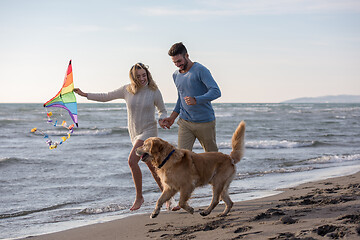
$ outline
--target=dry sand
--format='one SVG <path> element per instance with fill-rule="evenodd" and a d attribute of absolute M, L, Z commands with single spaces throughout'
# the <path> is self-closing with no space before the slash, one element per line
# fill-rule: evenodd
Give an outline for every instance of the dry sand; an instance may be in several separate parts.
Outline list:
<path fill-rule="evenodd" d="M 158 217 L 154 219 L 149 218 L 150 213 L 145 215 L 136 215 L 119 220 L 91 225 L 50 234 L 25 238 L 29 240 L 105 240 L 136 239 L 204 239 L 208 240 L 219 239 L 300 239 L 306 240 L 315 239 L 360 239 L 360 172 L 352 175 L 303 184 L 299 186 L 287 189 L 277 195 L 260 199 L 240 202 L 236 203 L 228 216 L 224 217 L 216 217 L 222 212 L 224 205 L 219 205 L 208 217 L 201 217 L 198 210 L 192 215 L 182 210 L 177 212 L 170 212 L 162 211 Z"/>

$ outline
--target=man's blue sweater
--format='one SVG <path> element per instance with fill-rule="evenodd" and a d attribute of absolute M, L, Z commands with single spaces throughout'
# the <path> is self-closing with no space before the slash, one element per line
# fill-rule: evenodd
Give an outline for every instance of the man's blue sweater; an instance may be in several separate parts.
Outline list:
<path fill-rule="evenodd" d="M 178 69 L 173 75 L 174 82 L 177 88 L 178 92 L 178 99 L 174 111 L 175 112 L 179 113 L 179 117 L 183 119 L 191 122 L 195 122 L 199 123 L 208 122 L 215 120 L 215 116 L 214 111 L 210 102 L 220 97 L 221 93 L 219 88 L 208 69 L 202 65 L 196 62 L 192 66 L 189 71 L 185 73 L 180 73 Z M 184 98 L 187 96 L 196 98 L 196 105 L 186 105 Z"/>

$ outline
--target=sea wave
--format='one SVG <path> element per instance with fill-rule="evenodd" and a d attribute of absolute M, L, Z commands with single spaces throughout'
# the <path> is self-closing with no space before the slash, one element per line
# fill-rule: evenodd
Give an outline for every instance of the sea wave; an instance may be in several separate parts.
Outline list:
<path fill-rule="evenodd" d="M 84 128 L 78 129 L 74 128 L 74 130 L 72 134 L 72 136 L 94 136 L 103 135 L 124 134 L 128 134 L 128 129 L 125 127 L 121 128 Z M 42 131 L 42 132 L 49 135 L 50 136 L 62 136 L 65 134 L 67 134 L 68 130 L 64 128 L 57 128 L 59 129 L 43 130 Z M 36 135 L 44 135 L 41 133 L 35 132 Z"/>
<path fill-rule="evenodd" d="M 231 143 L 225 142 L 219 142 L 221 143 L 217 143 L 218 148 L 221 149 L 231 149 L 232 147 L 231 148 Z M 203 149 L 201 145 L 199 144 L 201 143 L 196 142 L 193 147 L 194 151 L 195 150 Z M 177 144 L 175 143 L 171 143 L 175 145 Z"/>
<path fill-rule="evenodd" d="M 217 117 L 215 118 L 222 118 L 222 117 L 226 118 L 233 117 L 234 115 L 234 113 L 232 112 L 216 112 L 215 116 Z"/>
<path fill-rule="evenodd" d="M 128 128 L 126 127 L 117 127 L 113 128 L 88 128 L 76 130 L 76 133 L 74 129 L 74 135 L 85 136 L 90 136 L 107 135 L 116 135 L 120 134 L 121 135 L 125 134 L 128 135 Z"/>
<path fill-rule="evenodd" d="M 272 149 L 291 148 L 295 148 L 310 147 L 320 145 L 321 143 L 317 141 L 301 142 L 296 141 L 280 140 L 259 140 L 257 141 L 249 141 L 245 143 L 246 148 L 255 149 Z"/>
<path fill-rule="evenodd" d="M 108 111 L 112 111 L 110 112 L 117 111 L 122 111 L 127 110 L 126 106 L 122 107 L 101 107 L 97 106 L 99 107 L 89 107 L 82 109 L 85 113 L 86 111 L 89 112 L 93 112 Z"/>
<path fill-rule="evenodd" d="M 10 117 L 8 118 L 0 119 L 0 126 L 3 124 L 9 124 L 17 122 L 20 122 L 24 120 L 20 118 L 16 118 Z"/>
<path fill-rule="evenodd" d="M 356 161 L 360 160 L 360 154 L 350 154 L 346 155 L 328 155 L 310 159 L 307 160 L 307 163 L 311 164 L 318 163 L 333 163 L 351 161 Z"/>
<path fill-rule="evenodd" d="M 302 167 L 284 168 L 278 168 L 270 170 L 263 171 L 259 171 L 243 173 L 239 173 L 237 177 L 240 179 L 249 178 L 271 174 L 278 173 L 288 173 L 301 172 L 310 171 L 314 169 L 314 167 L 312 166 L 308 166 L 306 167 Z"/>
<path fill-rule="evenodd" d="M 104 207 L 92 208 L 86 208 L 80 211 L 79 213 L 82 214 L 89 214 L 87 215 L 94 214 L 98 214 L 110 212 L 114 212 L 124 210 L 128 208 L 128 206 L 126 206 L 118 204 L 111 204 L 109 205 Z"/>
<path fill-rule="evenodd" d="M 2 219 L 18 217 L 29 215 L 35 213 L 47 211 L 55 210 L 71 204 L 77 204 L 75 203 L 62 203 L 64 204 L 59 204 L 43 208 L 38 209 L 26 210 L 12 213 L 4 214 L 0 214 L 0 219 Z"/>
<path fill-rule="evenodd" d="M 245 143 L 245 147 L 251 149 L 273 149 L 292 148 L 313 147 L 321 146 L 327 144 L 318 141 L 314 141 L 302 142 L 283 140 L 259 140 L 255 141 L 248 141 Z M 232 149 L 231 143 L 229 142 L 219 142 L 221 143 L 217 143 L 218 148 L 221 149 Z M 202 149 L 202 147 L 199 143 L 195 143 L 193 149 Z"/>
<path fill-rule="evenodd" d="M 13 157 L 3 157 L 5 158 L 0 158 L 0 167 L 1 165 L 1 164 L 8 163 L 14 163 L 19 162 L 25 159 Z"/>

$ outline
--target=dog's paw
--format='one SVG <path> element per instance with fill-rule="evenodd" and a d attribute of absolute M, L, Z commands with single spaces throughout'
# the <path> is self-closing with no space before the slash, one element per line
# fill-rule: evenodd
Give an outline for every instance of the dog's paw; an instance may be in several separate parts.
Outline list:
<path fill-rule="evenodd" d="M 150 216 L 151 219 L 156 218 L 159 214 L 159 212 L 154 211 Z"/>
<path fill-rule="evenodd" d="M 227 216 L 227 213 L 222 213 L 218 215 L 216 216 L 218 217 L 223 217 Z"/>
<path fill-rule="evenodd" d="M 194 212 L 194 208 L 190 207 L 188 211 L 189 213 L 193 214 Z"/>
<path fill-rule="evenodd" d="M 205 216 L 209 215 L 209 212 L 203 211 L 201 211 L 200 214 L 201 216 Z"/>

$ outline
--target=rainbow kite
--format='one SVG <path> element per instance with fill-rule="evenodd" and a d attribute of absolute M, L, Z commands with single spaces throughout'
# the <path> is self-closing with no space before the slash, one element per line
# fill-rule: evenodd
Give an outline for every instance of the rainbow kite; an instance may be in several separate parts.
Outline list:
<path fill-rule="evenodd" d="M 42 106 L 47 107 L 59 107 L 67 110 L 73 121 L 78 128 L 77 109 L 77 105 L 75 95 L 73 91 L 74 87 L 71 60 L 70 60 L 65 77 L 63 85 L 60 91 L 56 95 L 56 96 L 51 99 Z M 69 130 L 67 136 L 61 137 L 61 142 L 54 141 L 44 132 L 36 128 L 31 129 L 31 132 L 34 133 L 36 132 L 42 135 L 47 139 L 46 143 L 48 144 L 50 149 L 55 149 L 59 145 L 60 145 L 68 139 L 70 138 L 71 133 L 73 133 L 74 123 L 69 126 L 67 124 L 64 120 L 61 125 L 61 126 Z M 48 123 L 54 123 L 53 126 L 57 128 L 57 120 L 53 121 L 52 116 L 52 112 L 47 112 Z"/>
<path fill-rule="evenodd" d="M 70 60 L 64 81 L 62 88 L 57 94 L 57 95 L 48 101 L 44 104 L 44 107 L 58 107 L 66 109 L 69 113 L 73 121 L 76 125 L 78 128 L 77 109 L 77 105 L 75 95 L 73 91 L 74 87 L 71 60 Z"/>

